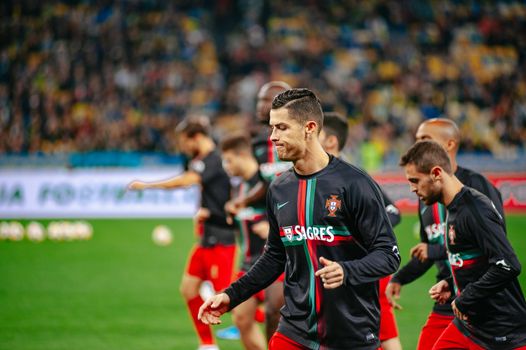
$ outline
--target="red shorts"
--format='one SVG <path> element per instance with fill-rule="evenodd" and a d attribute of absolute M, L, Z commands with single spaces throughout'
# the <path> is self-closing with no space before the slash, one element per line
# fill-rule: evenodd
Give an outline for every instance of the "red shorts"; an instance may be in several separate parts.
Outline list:
<path fill-rule="evenodd" d="M 451 322 L 447 328 L 444 331 L 435 344 L 432 349 L 435 350 L 458 349 L 459 350 L 484 350 L 484 348 L 474 342 L 466 336 L 460 332 L 460 330 L 452 323 Z M 515 349 L 517 350 L 522 350 L 526 349 L 526 346 L 521 347 Z"/>
<path fill-rule="evenodd" d="M 234 263 L 235 258 L 236 246 L 232 245 L 227 246 L 219 245 L 211 247 L 203 247 L 196 245 L 190 255 L 186 270 L 186 273 L 192 276 L 200 278 L 202 280 L 210 280 L 216 292 L 221 291 L 228 287 L 232 280 Z"/>
<path fill-rule="evenodd" d="M 271 338 L 268 345 L 268 350 L 309 350 L 309 348 L 300 344 L 278 332 L 275 332 Z"/>
<path fill-rule="evenodd" d="M 257 301 L 261 303 L 264 302 L 265 298 L 265 291 L 264 289 L 258 292 L 253 295 L 257 300 Z M 237 276 L 236 280 L 240 278 L 247 273 L 243 271 L 239 271 L 237 274 Z"/>
<path fill-rule="evenodd" d="M 446 328 L 450 325 L 454 318 L 453 316 L 443 315 L 433 312 L 431 312 L 424 326 L 423 327 L 418 340 L 417 350 L 428 350 L 433 348 L 433 346 Z"/>
<path fill-rule="evenodd" d="M 285 279 L 285 273 L 283 273 L 275 280 L 274 284 L 275 282 L 279 282 L 283 283 Z"/>
<path fill-rule="evenodd" d="M 390 275 L 379 280 L 379 290 L 380 312 L 380 326 L 379 337 L 380 341 L 383 341 L 397 337 L 398 337 L 398 330 L 394 314 L 392 305 L 390 304 L 385 292 L 387 285 L 391 279 Z"/>

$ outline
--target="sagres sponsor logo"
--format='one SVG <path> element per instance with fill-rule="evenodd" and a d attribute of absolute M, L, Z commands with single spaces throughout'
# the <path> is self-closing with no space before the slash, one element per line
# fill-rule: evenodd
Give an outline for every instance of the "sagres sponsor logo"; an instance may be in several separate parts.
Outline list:
<path fill-rule="evenodd" d="M 325 206 L 328 210 L 329 212 L 328 216 L 332 217 L 336 217 L 335 212 L 341 208 L 341 200 L 338 199 L 338 195 L 330 195 L 330 196 L 326 201 Z"/>
<path fill-rule="evenodd" d="M 280 227 L 285 237 L 290 241 L 313 240 L 317 240 L 321 241 L 332 242 L 334 238 L 333 226 L 319 227 L 307 227 L 300 225 L 295 225 L 291 226 Z"/>
<path fill-rule="evenodd" d="M 455 254 L 448 253 L 448 259 L 451 266 L 459 267 L 460 268 L 464 265 L 464 261 L 461 257 L 459 253 Z"/>
<path fill-rule="evenodd" d="M 427 235 L 428 239 L 431 243 L 434 243 L 440 239 L 440 238 L 443 234 L 445 230 L 446 224 L 444 223 L 433 223 L 433 224 L 426 226 L 425 229 L 424 229 Z"/>

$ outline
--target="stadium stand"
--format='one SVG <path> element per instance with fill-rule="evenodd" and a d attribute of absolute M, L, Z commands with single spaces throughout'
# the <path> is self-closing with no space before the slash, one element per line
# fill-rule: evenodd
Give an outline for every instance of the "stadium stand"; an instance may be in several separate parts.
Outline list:
<path fill-rule="evenodd" d="M 258 88 L 269 79 L 285 80 L 294 86 L 305 86 L 316 90 L 327 109 L 337 110 L 348 116 L 352 134 L 345 151 L 350 158 L 371 170 L 379 169 L 386 160 L 393 159 L 412 142 L 415 127 L 425 118 L 444 116 L 454 119 L 463 129 L 463 151 L 489 153 L 496 157 L 515 159 L 523 153 L 526 139 L 526 37 L 516 34 L 526 32 L 526 3 L 517 1 L 471 2 L 443 1 L 296 1 L 284 3 L 274 0 L 224 1 L 44 1 L 4 1 L 0 7 L 3 19 L 0 26 L 0 154 L 55 154 L 98 151 L 140 151 L 169 153 L 175 149 L 173 128 L 184 115 L 195 113 L 210 115 L 219 130 L 250 121 Z"/>

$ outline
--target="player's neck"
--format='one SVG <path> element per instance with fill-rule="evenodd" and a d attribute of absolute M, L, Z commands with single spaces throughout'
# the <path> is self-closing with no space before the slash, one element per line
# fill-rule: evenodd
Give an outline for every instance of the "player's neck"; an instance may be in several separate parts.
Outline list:
<path fill-rule="evenodd" d="M 458 165 L 456 161 L 456 154 L 451 154 L 449 155 L 450 159 L 451 166 L 453 173 L 455 173 L 458 167 Z"/>
<path fill-rule="evenodd" d="M 204 138 L 200 144 L 198 150 L 197 158 L 201 159 L 205 157 L 211 152 L 215 149 L 215 144 L 212 140 L 208 138 Z"/>
<path fill-rule="evenodd" d="M 449 206 L 455 197 L 462 189 L 464 185 L 453 175 L 452 175 L 445 178 L 444 179 L 443 189 L 442 196 L 442 202 L 446 207 Z"/>
<path fill-rule="evenodd" d="M 321 170 L 327 166 L 329 162 L 329 157 L 327 153 L 323 150 L 322 146 L 318 143 L 314 143 L 311 148 L 307 148 L 305 155 L 300 159 L 294 161 L 294 168 L 296 172 L 301 175 L 308 175 L 313 174 Z"/>
<path fill-rule="evenodd" d="M 257 161 L 250 159 L 251 160 L 247 160 L 242 176 L 242 178 L 246 181 L 250 180 L 258 171 L 259 167 Z"/>

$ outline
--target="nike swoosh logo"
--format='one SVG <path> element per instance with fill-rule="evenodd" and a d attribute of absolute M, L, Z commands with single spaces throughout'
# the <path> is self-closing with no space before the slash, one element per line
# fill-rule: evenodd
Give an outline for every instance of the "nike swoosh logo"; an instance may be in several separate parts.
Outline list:
<path fill-rule="evenodd" d="M 427 206 L 423 208 L 420 212 L 421 216 L 422 215 L 426 212 L 427 208 Z"/>
<path fill-rule="evenodd" d="M 277 210 L 279 210 L 283 207 L 289 203 L 289 201 L 288 201 L 284 203 L 277 203 Z"/>

